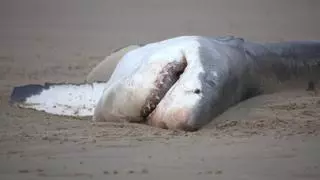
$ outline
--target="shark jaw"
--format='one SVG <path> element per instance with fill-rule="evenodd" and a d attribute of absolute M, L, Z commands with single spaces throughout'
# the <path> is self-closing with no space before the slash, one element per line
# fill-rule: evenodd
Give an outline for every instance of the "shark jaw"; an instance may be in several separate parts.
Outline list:
<path fill-rule="evenodd" d="M 197 115 L 199 102 L 203 102 L 202 85 L 199 75 L 203 74 L 204 70 L 200 60 L 201 59 L 199 50 L 201 49 L 198 37 L 180 37 L 182 38 L 173 39 L 166 41 L 147 45 L 132 52 L 127 54 L 121 61 L 115 71 L 113 76 L 118 78 L 111 78 L 95 110 L 93 121 L 125 121 L 137 123 L 146 123 L 153 126 L 168 129 L 177 129 L 189 131 L 195 130 L 193 122 Z M 124 72 L 125 67 L 129 67 L 132 72 Z M 124 76 L 120 77 L 121 74 L 125 74 Z"/>
<path fill-rule="evenodd" d="M 158 75 L 154 83 L 154 88 L 152 89 L 151 90 L 149 95 L 147 96 L 145 104 L 142 107 L 140 113 L 141 117 L 146 118 L 155 110 L 157 105 L 158 105 L 165 95 L 174 84 L 176 83 L 180 76 L 183 72 L 187 65 L 187 63 L 185 58 L 184 55 L 181 62 L 171 62 L 164 66 L 163 68 Z"/>

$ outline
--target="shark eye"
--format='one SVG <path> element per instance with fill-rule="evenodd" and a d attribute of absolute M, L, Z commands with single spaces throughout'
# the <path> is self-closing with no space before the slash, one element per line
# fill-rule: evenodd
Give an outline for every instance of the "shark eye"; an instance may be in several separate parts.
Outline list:
<path fill-rule="evenodd" d="M 193 91 L 195 94 L 200 94 L 201 90 L 200 92 L 200 88 L 199 90 L 198 88 Z"/>

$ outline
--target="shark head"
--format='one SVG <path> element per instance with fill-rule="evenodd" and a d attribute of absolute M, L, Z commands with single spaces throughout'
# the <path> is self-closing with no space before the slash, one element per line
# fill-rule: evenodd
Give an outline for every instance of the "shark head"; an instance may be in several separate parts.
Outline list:
<path fill-rule="evenodd" d="M 213 117 L 219 114 L 223 109 L 236 101 L 241 93 L 239 73 L 243 72 L 241 66 L 235 71 L 231 71 L 232 66 L 238 66 L 237 61 L 234 60 L 233 56 L 243 58 L 243 52 L 228 46 L 228 44 L 203 38 L 191 36 L 192 37 L 182 37 L 153 44 L 154 48 L 140 50 L 147 54 L 143 56 L 139 56 L 141 60 L 139 66 L 129 74 L 109 85 L 104 92 L 98 112 L 102 112 L 106 120 L 116 117 L 125 119 L 135 122 L 146 122 L 150 125 L 168 129 L 176 129 L 188 131 L 194 131 L 211 121 Z M 144 48 L 148 48 L 147 44 Z"/>

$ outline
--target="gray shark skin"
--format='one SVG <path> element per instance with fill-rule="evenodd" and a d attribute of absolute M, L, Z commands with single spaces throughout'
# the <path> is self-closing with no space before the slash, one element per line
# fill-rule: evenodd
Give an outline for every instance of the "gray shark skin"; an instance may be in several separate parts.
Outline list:
<path fill-rule="evenodd" d="M 233 52 L 225 54 L 225 58 L 230 62 L 228 68 L 224 72 L 227 74 L 226 79 L 216 83 L 216 85 L 220 83 L 224 85 L 221 89 L 219 97 L 216 101 L 212 101 L 209 105 L 212 118 L 207 117 L 208 121 L 200 121 L 199 125 L 195 124 L 194 127 L 199 128 L 209 122 L 215 117 L 227 109 L 231 106 L 236 104 L 243 100 L 265 93 L 270 93 L 276 91 L 275 86 L 286 82 L 287 81 L 300 81 L 305 82 L 305 88 L 309 82 L 317 82 L 320 78 L 320 41 L 296 41 L 276 43 L 266 43 L 262 44 L 246 41 L 240 38 L 230 37 L 225 42 L 228 47 L 225 47 L 225 49 L 233 48 Z M 200 112 L 197 114 L 201 114 L 205 112 Z"/>
<path fill-rule="evenodd" d="M 170 108 L 170 103 L 183 104 L 186 99 L 189 95 L 177 97 L 168 98 L 164 97 L 155 110 L 149 117 L 148 123 L 162 128 L 177 129 L 188 131 L 195 131 L 202 127 L 211 121 L 217 116 L 232 106 L 244 100 L 258 95 L 264 93 L 272 92 L 272 87 L 290 80 L 304 80 L 306 85 L 310 81 L 314 82 L 320 79 L 320 41 L 297 41 L 277 43 L 268 43 L 262 44 L 246 41 L 242 38 L 232 37 L 213 38 L 201 37 L 199 40 L 201 45 L 199 54 L 204 57 L 199 59 L 205 71 L 193 76 L 179 80 L 167 94 L 169 96 L 177 91 L 182 92 L 181 86 L 187 81 L 194 81 L 196 77 L 202 83 L 193 92 L 199 94 L 201 98 L 191 107 L 182 107 L 180 111 L 176 113 L 167 113 Z M 177 121 L 172 125 L 167 121 Z M 157 114 L 158 108 L 160 110 Z"/>
<path fill-rule="evenodd" d="M 281 83 L 285 82 L 289 80 L 303 80 L 307 85 L 307 82 L 311 82 L 315 83 L 319 80 L 320 76 L 320 41 L 292 41 L 290 42 L 274 43 L 256 44 L 247 42 L 245 45 L 246 53 L 248 54 L 248 58 L 251 58 L 256 64 L 255 70 L 260 77 L 267 81 L 270 80 L 276 83 Z M 263 85 L 263 82 L 260 82 L 260 85 Z M 262 90 L 264 89 L 261 87 L 260 88 Z M 266 87 L 264 90 L 266 91 Z"/>
<path fill-rule="evenodd" d="M 233 48 L 233 53 L 226 53 L 225 59 L 230 61 L 228 68 L 225 72 L 228 72 L 227 78 L 219 83 L 224 84 L 224 85 L 221 89 L 219 97 L 217 100 L 210 103 L 210 110 L 212 118 L 207 117 L 208 121 L 200 121 L 199 125 L 195 124 L 194 127 L 199 128 L 209 122 L 215 117 L 227 109 L 231 106 L 236 104 L 243 100 L 265 93 L 270 93 L 276 91 L 275 86 L 286 82 L 287 81 L 300 81 L 305 82 L 305 87 L 310 82 L 316 83 L 320 78 L 320 41 L 297 41 L 274 43 L 266 43 L 262 44 L 246 41 L 240 38 L 229 37 L 230 39 L 225 41 L 227 47 L 224 49 Z M 205 112 L 199 112 L 200 115 Z"/>

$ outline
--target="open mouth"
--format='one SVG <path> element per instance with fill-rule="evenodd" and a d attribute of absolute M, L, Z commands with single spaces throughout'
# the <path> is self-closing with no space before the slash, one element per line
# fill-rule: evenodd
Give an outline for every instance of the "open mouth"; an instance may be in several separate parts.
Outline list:
<path fill-rule="evenodd" d="M 151 90 L 151 91 L 147 98 L 145 103 L 142 107 L 140 113 L 141 117 L 143 117 L 146 121 L 146 119 L 156 108 L 165 95 L 169 90 L 178 80 L 180 76 L 184 71 L 187 66 L 187 62 L 184 56 L 183 57 L 182 61 L 179 61 L 171 62 L 164 66 L 163 68 L 158 75 L 155 82 L 154 81 L 155 88 Z"/>

